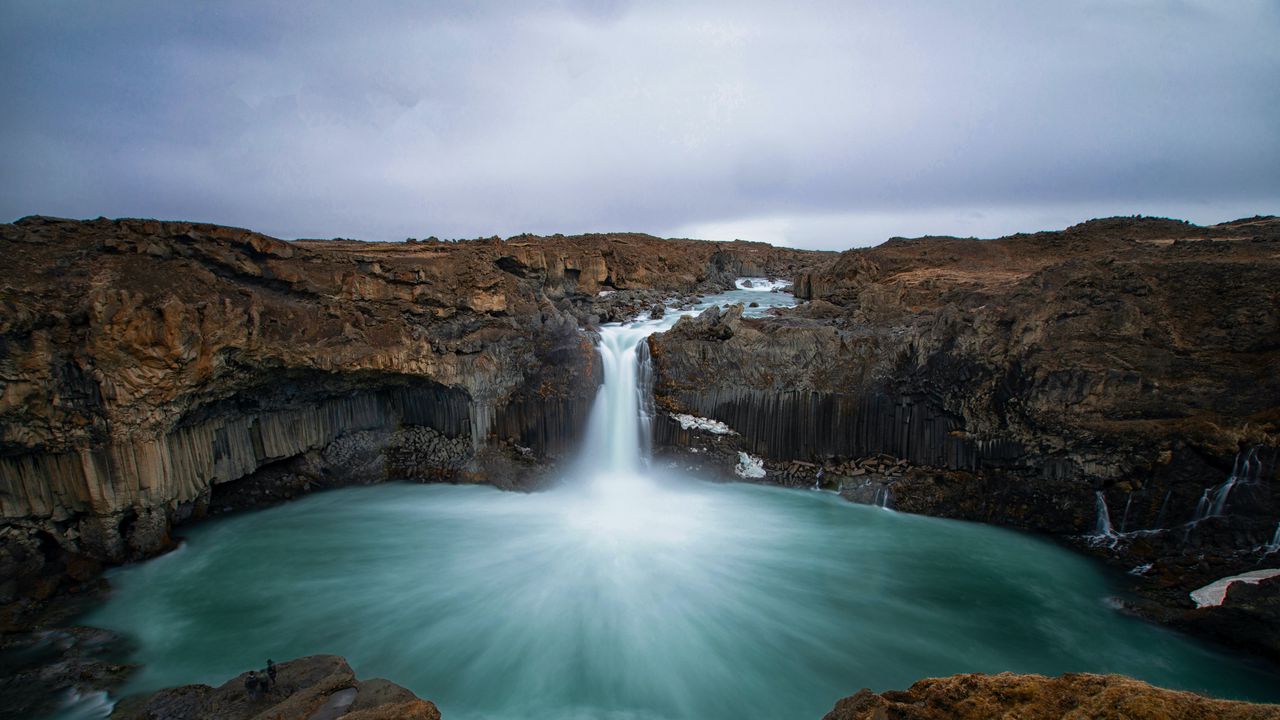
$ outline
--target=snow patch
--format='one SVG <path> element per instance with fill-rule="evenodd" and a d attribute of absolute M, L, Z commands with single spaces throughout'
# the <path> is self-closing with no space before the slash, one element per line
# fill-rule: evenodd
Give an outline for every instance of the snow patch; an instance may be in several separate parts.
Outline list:
<path fill-rule="evenodd" d="M 682 429 L 687 430 L 693 429 L 707 432 L 719 435 L 737 435 L 727 424 L 711 419 L 699 417 L 687 414 L 673 414 L 670 416 L 679 423 Z"/>
<path fill-rule="evenodd" d="M 739 461 L 734 470 L 735 474 L 745 479 L 756 478 L 764 478 L 766 473 L 762 459 L 741 451 L 738 453 Z"/>
<path fill-rule="evenodd" d="M 1227 591 L 1230 585 L 1235 582 L 1241 582 L 1256 584 L 1265 579 L 1280 575 L 1280 569 L 1262 569 L 1220 579 L 1205 586 L 1191 592 L 1190 597 L 1195 601 L 1198 608 L 1213 606 L 1219 606 L 1224 602 Z"/>

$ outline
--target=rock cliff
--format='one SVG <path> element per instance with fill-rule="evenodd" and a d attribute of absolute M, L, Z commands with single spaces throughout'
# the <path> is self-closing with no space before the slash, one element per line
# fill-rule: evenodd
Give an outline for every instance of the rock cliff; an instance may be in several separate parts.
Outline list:
<path fill-rule="evenodd" d="M 650 339 L 657 405 L 671 414 L 689 414 L 724 422 L 739 435 L 712 435 L 682 428 L 668 416 L 656 425 L 660 443 L 708 446 L 730 465 L 742 451 L 764 459 L 769 481 L 829 487 L 863 502 L 885 503 L 912 512 L 990 522 L 1066 536 L 1136 572 L 1164 606 L 1189 609 L 1186 592 L 1211 580 L 1265 563 L 1280 517 L 1280 495 L 1274 494 L 1280 432 L 1280 219 L 1260 218 L 1204 228 L 1169 220 L 1119 218 L 1085 223 L 1065 230 L 981 241 L 952 238 L 894 239 L 876 248 L 850 251 L 795 279 L 796 293 L 810 303 L 770 318 L 742 318 L 739 310 L 710 310 Z"/>
<path fill-rule="evenodd" d="M 824 720 L 988 720 L 992 718 L 1018 718 L 1022 720 L 1199 720 L 1206 717 L 1224 720 L 1269 720 L 1280 717 L 1280 706 L 1208 699 L 1191 693 L 1167 690 L 1121 676 L 1068 673 L 1056 678 L 1004 673 L 996 675 L 969 674 L 919 681 L 904 691 L 890 691 L 878 694 L 865 689 L 853 696 L 840 700 Z"/>
<path fill-rule="evenodd" d="M 213 511 L 276 500 L 319 486 L 394 478 L 484 481 L 520 487 L 541 462 L 562 455 L 581 428 L 600 378 L 590 330 L 596 321 L 664 297 L 727 287 L 740 272 L 785 276 L 810 265 L 820 254 L 771 248 L 762 244 L 666 240 L 635 234 L 365 244 L 347 240 L 285 242 L 245 230 L 202 224 L 140 220 L 74 221 L 34 217 L 0 227 L 0 246 L 7 264 L 0 297 L 0 602 L 50 593 L 60 577 L 92 578 L 98 565 L 151 555 L 167 546 L 171 525 Z"/>

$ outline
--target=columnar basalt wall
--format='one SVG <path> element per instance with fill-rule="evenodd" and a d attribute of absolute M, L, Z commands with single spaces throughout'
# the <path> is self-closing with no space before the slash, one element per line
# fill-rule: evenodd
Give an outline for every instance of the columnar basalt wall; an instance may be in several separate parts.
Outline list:
<path fill-rule="evenodd" d="M 315 398 L 286 407 L 270 408 L 271 403 L 256 399 L 257 410 L 224 406 L 220 414 L 204 408 L 194 414 L 201 419 L 183 422 L 162 437 L 133 439 L 100 448 L 53 454 L 29 454 L 0 458 L 0 507 L 7 518 L 29 516 L 62 520 L 78 513 L 111 514 L 132 506 L 160 506 L 191 501 L 207 491 L 211 485 L 236 480 L 270 463 L 324 447 L 345 434 L 373 429 L 392 429 L 406 424 L 430 427 L 452 437 L 470 434 L 469 402 L 464 392 L 435 388 L 402 388 L 378 391 L 355 391 L 344 396 Z"/>
<path fill-rule="evenodd" d="M 743 319 L 738 311 L 709 311 L 650 339 L 658 406 L 670 414 L 693 414 L 726 423 L 734 436 L 680 429 L 670 418 L 656 426 L 659 441 L 711 451 L 733 466 L 738 450 L 762 457 L 770 481 L 839 489 L 853 500 L 889 504 L 906 511 L 990 522 L 1068 536 L 1132 571 L 1165 609 L 1186 605 L 1186 590 L 1265 562 L 1280 519 L 1275 458 L 1280 433 L 1280 219 L 1254 218 L 1206 228 L 1168 220 L 1118 218 L 1085 223 L 1063 231 L 980 241 L 951 238 L 894 239 L 876 248 L 850 251 L 794 279 L 795 293 L 809 303 L 771 318 Z M 1230 482 L 1240 459 L 1253 452 L 1260 459 L 1246 481 Z M 1206 517 L 1201 509 L 1214 496 L 1228 499 Z M 1248 645 L 1247 633 L 1231 641 Z"/>
<path fill-rule="evenodd" d="M 768 391 L 738 388 L 712 388 L 706 393 L 683 392 L 665 399 L 695 415 L 721 420 L 743 436 L 743 446 L 750 453 L 780 460 L 867 456 L 885 452 L 917 464 L 977 470 L 981 446 L 951 434 L 961 423 L 922 398 L 894 397 L 883 394 L 850 395 L 809 391 Z M 673 439 L 675 423 L 661 423 L 656 441 L 665 445 Z"/>
<path fill-rule="evenodd" d="M 171 525 L 202 514 L 217 497 L 216 511 L 278 500 L 318 486 L 394 478 L 486 482 L 522 488 L 525 476 L 568 452 L 585 422 L 600 378 L 591 329 L 597 319 L 662 297 L 725 287 L 742 268 L 778 277 L 804 271 L 823 255 L 756 244 L 665 240 L 636 234 L 384 243 L 341 240 L 284 242 L 245 230 L 195 223 L 102 219 L 84 222 L 35 217 L 0 226 L 0 247 L 8 263 L 0 287 L 0 429 L 0 599 L 50 591 L 44 577 L 154 553 L 167 546 Z"/>
<path fill-rule="evenodd" d="M 1094 491 L 1150 491 L 1150 482 L 1184 477 L 1175 467 L 1199 467 L 1193 493 L 1174 492 L 1175 515 L 1189 514 L 1199 490 L 1222 481 L 1241 446 L 1274 446 L 1280 436 L 1280 315 L 1275 309 L 1280 221 L 1262 219 L 1202 228 L 1168 220 L 1118 219 L 1092 222 L 1063 231 L 989 241 L 926 238 L 844 253 L 828 265 L 796 277 L 795 291 L 811 303 L 781 317 L 745 321 L 738 313 L 710 311 L 651 339 L 660 406 L 726 422 L 739 433 L 744 450 L 773 459 L 810 461 L 884 453 L 939 470 L 1010 473 L 1010 482 L 1051 481 L 1078 488 L 1064 502 L 1092 504 Z"/>

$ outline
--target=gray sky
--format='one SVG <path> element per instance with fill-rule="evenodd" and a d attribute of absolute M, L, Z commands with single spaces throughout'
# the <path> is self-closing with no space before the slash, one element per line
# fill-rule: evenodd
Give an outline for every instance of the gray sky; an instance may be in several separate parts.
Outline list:
<path fill-rule="evenodd" d="M 81 2 L 0 0 L 0 221 L 37 213 L 75 217 L 134 216 L 202 220 L 253 228 L 276 236 L 390 239 L 623 230 L 840 249 L 923 232 L 987 236 L 1060 227 L 1095 216 L 1142 213 L 1209 223 L 1280 209 L 1280 0 L 985 2 L 537 2 L 328 3 L 214 2 Z"/>

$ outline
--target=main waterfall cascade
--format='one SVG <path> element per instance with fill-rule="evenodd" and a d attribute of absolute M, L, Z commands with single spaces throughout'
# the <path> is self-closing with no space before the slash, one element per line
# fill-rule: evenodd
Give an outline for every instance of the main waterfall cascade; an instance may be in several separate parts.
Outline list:
<path fill-rule="evenodd" d="M 1120 672 L 1158 684 L 1256 700 L 1280 700 L 1272 675 L 1177 634 L 1114 612 L 1104 601 L 1118 586 L 1089 560 L 1040 539 L 995 527 L 895 513 L 849 503 L 834 495 L 749 484 L 707 482 L 650 459 L 646 443 L 652 418 L 643 338 L 676 322 L 679 311 L 664 317 L 602 327 L 598 345 L 605 373 L 579 457 L 555 489 L 525 495 L 479 486 L 392 484 L 324 492 L 269 510 L 232 516 L 190 528 L 180 551 L 111 573 L 114 595 L 85 623 L 118 630 L 136 641 L 134 691 L 198 682 L 217 684 L 264 661 L 318 653 L 341 654 L 364 677 L 386 677 L 437 703 L 446 718 L 594 718 L 727 720 L 743 716 L 815 720 L 855 690 L 904 688 L 920 678 L 966 672 Z M 755 299 L 764 304 L 788 304 L 790 297 L 754 283 L 706 303 Z"/>

